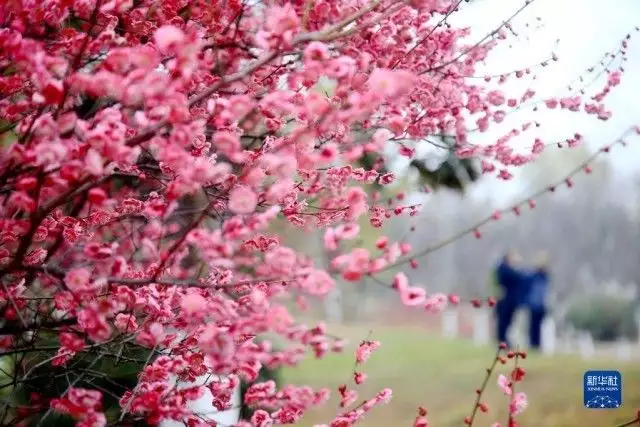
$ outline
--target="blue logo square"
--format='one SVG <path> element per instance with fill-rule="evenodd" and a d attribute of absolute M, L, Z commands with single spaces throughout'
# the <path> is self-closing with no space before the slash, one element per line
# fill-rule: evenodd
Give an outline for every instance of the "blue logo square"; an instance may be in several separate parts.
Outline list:
<path fill-rule="evenodd" d="M 614 409 L 622 406 L 622 377 L 619 371 L 608 370 L 606 371 L 596 371 L 594 370 L 585 372 L 583 380 L 584 399 L 584 404 L 585 408 L 594 409 Z"/>

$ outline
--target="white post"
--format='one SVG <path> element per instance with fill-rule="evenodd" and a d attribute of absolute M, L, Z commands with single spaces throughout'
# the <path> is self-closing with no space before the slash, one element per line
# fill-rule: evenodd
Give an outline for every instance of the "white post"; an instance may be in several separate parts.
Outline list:
<path fill-rule="evenodd" d="M 637 334 L 636 337 L 638 343 L 640 344 L 640 306 L 638 306 L 635 311 L 635 315 L 634 315 L 636 323 L 636 330 Z"/>
<path fill-rule="evenodd" d="M 324 303 L 325 311 L 325 315 L 328 323 L 333 324 L 343 324 L 342 298 L 341 285 L 339 281 L 336 285 L 325 298 Z"/>
<path fill-rule="evenodd" d="M 459 330 L 458 323 L 458 312 L 456 308 L 452 309 L 446 309 L 442 314 L 442 333 L 445 338 L 453 339 L 458 337 Z"/>
<path fill-rule="evenodd" d="M 584 332 L 579 334 L 578 339 L 580 340 L 578 341 L 581 357 L 584 359 L 589 359 L 593 357 L 595 353 L 595 348 L 593 338 L 590 332 Z"/>
<path fill-rule="evenodd" d="M 522 349 L 526 348 L 527 342 L 526 336 L 527 336 L 525 328 L 527 324 L 527 320 L 524 311 L 518 310 L 514 315 L 511 327 L 509 333 L 509 339 L 511 343 L 515 348 Z"/>
<path fill-rule="evenodd" d="M 490 341 L 490 319 L 491 311 L 484 309 L 474 309 L 473 332 L 473 340 L 476 345 L 487 345 Z"/>
<path fill-rule="evenodd" d="M 226 426 L 232 426 L 239 422 L 241 409 L 241 391 L 239 386 L 234 391 L 230 401 L 231 409 L 223 411 L 218 410 L 212 405 L 213 397 L 211 392 L 208 387 L 204 387 L 204 393 L 202 397 L 193 401 L 188 401 L 187 408 L 195 415 L 204 421 L 212 421 L 215 423 Z M 215 381 L 224 381 L 224 377 L 220 377 L 208 374 L 199 377 L 193 382 L 178 382 L 177 387 L 179 389 L 187 388 L 196 385 L 207 385 Z M 171 420 L 163 420 L 159 423 L 159 427 L 184 427 L 185 423 L 181 421 Z"/>
<path fill-rule="evenodd" d="M 548 355 L 553 355 L 556 350 L 556 343 L 557 335 L 556 320 L 552 317 L 546 317 L 543 321 L 542 325 L 541 340 L 542 350 L 543 354 Z"/>
<path fill-rule="evenodd" d="M 331 324 L 343 324 L 344 318 L 343 303 L 342 280 L 336 280 L 335 286 L 324 299 L 324 308 L 326 321 Z M 331 272 L 331 261 L 336 252 L 328 250 L 323 250 L 323 258 L 322 260 L 326 267 L 327 271 Z M 318 244 L 320 248 L 324 248 L 323 232 L 318 232 L 317 235 Z"/>
<path fill-rule="evenodd" d="M 625 337 L 616 343 L 616 356 L 619 360 L 626 361 L 630 360 L 632 355 L 631 343 Z"/>
<path fill-rule="evenodd" d="M 574 329 L 571 325 L 566 326 L 560 342 L 560 350 L 562 354 L 570 354 L 575 348 L 577 342 L 576 333 Z"/>
<path fill-rule="evenodd" d="M 196 378 L 194 382 L 177 381 L 176 377 L 172 375 L 169 380 L 172 384 L 176 384 L 176 389 L 182 389 L 195 386 L 204 386 L 204 393 L 202 397 L 196 400 L 188 401 L 186 406 L 196 416 L 205 421 L 212 421 L 218 424 L 228 426 L 234 425 L 240 421 L 241 405 L 241 387 L 239 384 L 234 391 L 230 400 L 230 409 L 223 411 L 219 411 L 213 404 L 213 396 L 207 385 L 217 381 L 225 381 L 225 376 L 221 376 L 205 374 Z M 185 427 L 185 422 L 174 420 L 166 419 L 159 422 L 158 427 Z M 180 337 L 184 336 L 182 332 L 177 332 Z"/>

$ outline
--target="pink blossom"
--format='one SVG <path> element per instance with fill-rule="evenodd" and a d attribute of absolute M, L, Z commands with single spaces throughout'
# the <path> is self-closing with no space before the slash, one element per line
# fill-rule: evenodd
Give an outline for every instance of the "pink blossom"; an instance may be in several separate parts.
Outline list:
<path fill-rule="evenodd" d="M 257 195 L 250 188 L 243 186 L 237 186 L 230 192 L 229 209 L 238 214 L 249 214 L 255 211 L 258 200 Z"/>
<path fill-rule="evenodd" d="M 422 288 L 411 286 L 405 289 L 400 291 L 400 297 L 403 304 L 407 306 L 413 306 L 420 305 L 424 303 L 426 298 L 426 291 Z"/>
<path fill-rule="evenodd" d="M 346 201 L 348 205 L 347 216 L 348 219 L 351 220 L 355 219 L 363 213 L 367 208 L 366 199 L 366 195 L 362 189 L 358 187 L 351 187 L 347 192 L 346 197 Z"/>
<path fill-rule="evenodd" d="M 329 274 L 324 271 L 320 270 L 314 270 L 308 274 L 308 276 L 303 279 L 301 283 L 301 287 L 307 292 L 312 295 L 316 295 L 323 296 L 329 293 L 336 286 L 335 281 Z"/>
<path fill-rule="evenodd" d="M 397 273 L 393 280 L 393 282 L 392 287 L 400 292 L 406 292 L 409 288 L 409 284 L 407 276 L 403 273 Z"/>
<path fill-rule="evenodd" d="M 360 228 L 358 224 L 354 223 L 350 223 L 348 224 L 344 224 L 337 227 L 335 233 L 338 238 L 342 240 L 351 240 L 358 236 L 360 232 Z"/>
<path fill-rule="evenodd" d="M 387 174 L 380 176 L 379 181 L 380 184 L 383 185 L 388 185 L 394 182 L 395 177 L 393 173 L 387 173 Z"/>
<path fill-rule="evenodd" d="M 324 244 L 324 248 L 329 251 L 334 251 L 338 249 L 339 240 L 340 240 L 336 234 L 336 230 L 332 228 L 330 228 L 325 232 L 323 240 Z"/>
<path fill-rule="evenodd" d="M 314 41 L 308 44 L 304 51 L 304 56 L 305 62 L 319 62 L 326 61 L 329 57 L 329 50 L 326 44 L 319 42 Z"/>
<path fill-rule="evenodd" d="M 498 91 L 493 90 L 495 91 L 490 91 L 487 95 L 487 99 L 492 105 L 497 106 L 504 104 L 505 100 L 504 94 Z"/>
<path fill-rule="evenodd" d="M 489 125 L 488 118 L 486 115 L 485 117 L 479 118 L 476 122 L 476 123 L 478 127 L 481 132 L 485 132 L 487 130 Z"/>
<path fill-rule="evenodd" d="M 611 86 L 616 86 L 620 83 L 622 74 L 620 71 L 614 71 L 609 74 L 608 79 L 608 85 Z"/>
<path fill-rule="evenodd" d="M 544 150 L 545 146 L 543 142 L 540 139 L 536 138 L 535 141 L 534 145 L 531 150 L 533 154 L 539 154 Z"/>
<path fill-rule="evenodd" d="M 363 341 L 358 347 L 356 351 L 356 362 L 360 364 L 366 362 L 369 358 L 371 356 L 372 352 L 379 348 L 381 344 L 379 341 Z"/>
<path fill-rule="evenodd" d="M 185 42 L 185 34 L 178 28 L 171 25 L 166 25 L 157 29 L 154 35 L 154 41 L 159 50 L 163 53 L 167 53 L 172 52 Z"/>
<path fill-rule="evenodd" d="M 279 273 L 291 273 L 297 259 L 295 251 L 289 248 L 280 246 L 269 251 L 265 255 L 265 262 L 270 268 Z"/>
<path fill-rule="evenodd" d="M 139 328 L 139 326 L 136 321 L 135 317 L 131 314 L 127 314 L 119 313 L 115 319 L 114 326 L 121 332 L 127 333 L 134 332 Z"/>
<path fill-rule="evenodd" d="M 82 292 L 88 290 L 92 275 L 92 273 L 89 269 L 85 268 L 78 268 L 70 271 L 66 273 L 65 278 L 65 283 L 68 288 L 73 292 Z"/>
<path fill-rule="evenodd" d="M 446 295 L 442 293 L 433 293 L 435 294 L 428 295 L 425 300 L 424 305 L 426 311 L 436 313 L 440 313 L 444 311 L 448 305 L 450 301 L 454 304 L 456 304 L 456 298 L 450 298 Z"/>
<path fill-rule="evenodd" d="M 78 312 L 77 316 L 78 320 L 78 326 L 87 334 L 90 339 L 96 342 L 103 342 L 110 338 L 112 330 L 103 313 L 100 312 L 94 308 L 84 308 Z"/>
<path fill-rule="evenodd" d="M 273 421 L 270 416 L 266 411 L 262 410 L 256 410 L 252 416 L 251 419 L 252 426 L 257 427 L 270 427 L 273 425 Z"/>
<path fill-rule="evenodd" d="M 164 329 L 162 325 L 156 321 L 151 324 L 138 334 L 136 341 L 141 344 L 152 348 L 157 346 L 161 342 L 164 337 Z"/>
<path fill-rule="evenodd" d="M 381 236 L 376 242 L 376 247 L 379 249 L 385 249 L 388 243 L 388 238 L 385 236 Z"/>
<path fill-rule="evenodd" d="M 93 149 L 88 149 L 85 159 L 86 169 L 89 173 L 93 175 L 98 176 L 102 175 L 104 170 L 103 163 L 102 159 L 98 152 Z"/>
<path fill-rule="evenodd" d="M 387 98 L 395 98 L 404 95 L 410 90 L 414 80 L 414 76 L 411 72 L 383 69 L 375 69 L 371 74 L 368 83 L 370 89 L 380 96 Z"/>
<path fill-rule="evenodd" d="M 360 372 L 356 372 L 355 374 L 354 372 L 354 382 L 359 385 L 364 383 L 366 381 L 367 377 L 368 376 L 364 373 Z"/>
<path fill-rule="evenodd" d="M 341 408 L 345 408 L 351 405 L 357 400 L 358 396 L 357 392 L 354 390 L 346 389 L 346 387 L 345 387 L 340 390 L 341 397 L 340 402 L 340 406 Z"/>
<path fill-rule="evenodd" d="M 505 376 L 501 374 L 498 377 L 497 381 L 498 385 L 504 393 L 506 395 L 511 395 L 512 393 L 511 381 Z"/>
<path fill-rule="evenodd" d="M 275 6 L 268 9 L 267 14 L 266 26 L 256 34 L 256 43 L 264 49 L 282 47 L 282 48 L 292 46 L 294 36 L 297 34 L 300 24 L 300 19 L 289 3 L 284 6 Z"/>
<path fill-rule="evenodd" d="M 382 390 L 376 395 L 376 401 L 380 402 L 381 403 L 387 403 L 391 400 L 392 396 L 392 391 L 390 388 L 386 388 Z"/>
<path fill-rule="evenodd" d="M 509 407 L 510 413 L 515 416 L 521 414 L 525 410 L 528 405 L 528 400 L 526 394 L 523 392 L 519 392 L 514 395 Z"/>
<path fill-rule="evenodd" d="M 239 138 L 235 135 L 229 132 L 217 132 L 213 138 L 213 143 L 218 149 L 221 153 L 226 155 L 231 156 L 238 152 L 241 146 Z"/>
<path fill-rule="evenodd" d="M 190 318 L 195 316 L 202 317 L 206 314 L 206 308 L 207 306 L 205 298 L 200 295 L 196 293 L 190 293 L 182 297 L 181 302 L 181 306 L 182 312 L 186 317 Z"/>
<path fill-rule="evenodd" d="M 68 390 L 65 397 L 52 400 L 51 405 L 52 409 L 58 412 L 69 415 L 77 419 L 83 420 L 88 417 L 93 419 L 95 415 L 102 415 L 94 419 L 93 425 L 100 426 L 106 425 L 106 421 L 103 414 L 100 413 L 102 396 L 99 391 L 73 387 Z"/>

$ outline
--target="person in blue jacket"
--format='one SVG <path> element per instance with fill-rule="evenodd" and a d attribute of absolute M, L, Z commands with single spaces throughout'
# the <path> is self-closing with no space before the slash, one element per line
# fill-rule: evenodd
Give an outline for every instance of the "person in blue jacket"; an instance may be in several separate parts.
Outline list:
<path fill-rule="evenodd" d="M 541 337 L 542 323 L 547 313 L 547 297 L 549 285 L 549 276 L 547 258 L 546 253 L 539 253 L 536 264 L 536 268 L 529 276 L 527 280 L 527 292 L 526 305 L 530 313 L 529 326 L 529 342 L 532 349 L 538 351 L 541 347 Z"/>
<path fill-rule="evenodd" d="M 518 254 L 511 250 L 503 257 L 496 270 L 496 280 L 501 292 L 496 304 L 496 332 L 498 343 L 505 343 L 510 349 L 511 346 L 508 340 L 508 332 L 516 312 L 527 300 L 530 282 L 532 277 L 530 272 L 518 269 L 515 265 L 519 258 Z"/>

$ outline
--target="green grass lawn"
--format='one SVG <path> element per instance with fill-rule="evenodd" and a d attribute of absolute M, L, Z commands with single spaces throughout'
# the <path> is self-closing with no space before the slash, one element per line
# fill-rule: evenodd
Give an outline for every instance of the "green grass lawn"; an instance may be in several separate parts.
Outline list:
<path fill-rule="evenodd" d="M 475 389 L 479 387 L 495 353 L 492 348 L 481 348 L 467 342 L 449 341 L 429 336 L 425 330 L 375 327 L 370 338 L 380 340 L 382 345 L 363 367 L 369 378 L 366 383 L 356 388 L 362 398 L 370 398 L 383 387 L 393 388 L 393 398 L 388 405 L 375 408 L 360 425 L 374 427 L 411 426 L 418 406 L 425 406 L 429 411 L 430 425 L 436 427 L 463 426 L 463 420 L 471 411 L 475 397 Z M 581 427 L 614 426 L 634 417 L 640 405 L 640 364 L 624 363 L 613 360 L 596 359 L 587 361 L 571 356 L 548 357 L 531 355 L 520 363 L 528 372 L 520 387 L 529 396 L 529 407 L 519 418 L 521 427 Z M 331 355 L 322 360 L 307 359 L 300 366 L 286 370 L 283 377 L 286 382 L 331 388 L 334 396 L 328 405 L 307 414 L 301 426 L 309 426 L 330 421 L 338 411 L 336 387 L 343 383 L 353 386 L 354 348 L 370 332 L 368 327 L 328 328 L 331 333 L 348 338 L 351 343 L 343 354 Z M 614 410 L 587 410 L 582 405 L 582 384 L 584 371 L 589 369 L 612 369 L 621 371 L 623 378 L 623 408 Z M 479 427 L 490 426 L 495 420 L 506 426 L 507 398 L 498 390 L 495 377 L 489 383 L 484 400 L 490 407 L 489 413 L 479 415 L 474 425 Z M 497 373 L 508 373 L 509 367 L 500 367 Z"/>

